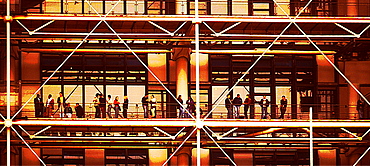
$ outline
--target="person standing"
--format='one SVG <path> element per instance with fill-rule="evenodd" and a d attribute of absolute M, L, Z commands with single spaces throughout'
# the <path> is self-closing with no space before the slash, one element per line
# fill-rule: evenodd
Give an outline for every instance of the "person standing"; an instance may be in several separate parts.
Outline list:
<path fill-rule="evenodd" d="M 365 105 L 364 101 L 360 98 L 357 102 L 356 110 L 357 110 L 359 115 L 359 119 L 363 119 L 363 113 Z"/>
<path fill-rule="evenodd" d="M 101 118 L 101 114 L 99 106 L 99 93 L 96 93 L 94 98 L 93 99 L 93 103 L 95 110 L 95 118 Z"/>
<path fill-rule="evenodd" d="M 195 113 L 195 103 L 191 96 L 189 96 L 187 102 L 186 100 L 187 107 L 187 111 L 189 112 L 185 113 L 185 117 L 191 117 L 189 116 L 193 113 Z"/>
<path fill-rule="evenodd" d="M 237 95 L 233 100 L 232 102 L 234 106 L 233 118 L 235 119 L 239 119 L 240 113 L 240 108 L 242 104 L 242 100 L 239 93 L 238 95 L 237 93 Z"/>
<path fill-rule="evenodd" d="M 60 116 L 61 118 L 65 116 L 64 114 L 64 110 L 66 105 L 65 106 L 65 101 L 66 101 L 65 97 L 64 97 L 62 92 L 59 92 L 59 97 L 57 99 L 58 106 L 57 111 L 60 111 Z"/>
<path fill-rule="evenodd" d="M 75 110 L 77 118 L 84 118 L 85 116 L 84 110 L 81 105 L 78 104 L 80 103 L 76 103 Z"/>
<path fill-rule="evenodd" d="M 42 100 L 40 96 L 40 94 L 37 94 L 36 98 L 34 98 L 35 115 L 35 117 L 43 117 L 43 104 Z"/>
<path fill-rule="evenodd" d="M 182 97 L 180 94 L 177 99 L 179 103 L 177 107 L 178 107 L 179 111 L 179 118 L 184 118 L 185 117 L 185 113 L 183 107 L 183 102 Z"/>
<path fill-rule="evenodd" d="M 115 113 L 115 118 L 118 118 L 119 115 L 122 119 L 123 118 L 122 115 L 119 114 L 121 110 L 119 104 L 120 104 L 119 99 L 119 98 L 120 97 L 116 96 L 114 101 L 113 101 Z"/>
<path fill-rule="evenodd" d="M 280 111 L 281 113 L 279 119 L 284 119 L 284 115 L 286 111 L 288 102 L 285 96 L 282 96 L 282 99 L 280 101 Z"/>
<path fill-rule="evenodd" d="M 154 118 L 156 118 L 156 103 L 157 103 L 156 99 L 154 95 L 152 95 L 150 101 L 151 116 Z"/>
<path fill-rule="evenodd" d="M 123 109 L 123 117 L 126 118 L 127 118 L 127 114 L 129 101 L 128 96 L 124 96 Z"/>
<path fill-rule="evenodd" d="M 246 97 L 243 104 L 244 104 L 244 113 L 245 119 L 248 119 L 248 110 L 252 111 L 252 106 L 253 104 L 254 106 L 254 101 L 251 99 L 249 94 L 247 95 L 246 96 Z M 252 118 L 252 113 L 251 111 L 251 115 L 250 118 Z"/>
<path fill-rule="evenodd" d="M 53 100 L 51 93 L 50 95 L 49 93 L 48 98 L 46 101 L 46 110 L 44 114 L 44 117 L 50 117 L 52 112 L 53 112 L 54 108 L 54 98 Z"/>
<path fill-rule="evenodd" d="M 228 119 L 232 119 L 233 117 L 233 111 L 232 102 L 230 94 L 228 94 L 226 99 L 225 100 L 225 107 L 227 110 L 227 117 Z"/>
<path fill-rule="evenodd" d="M 262 109 L 260 110 L 262 111 L 261 115 L 261 119 L 266 119 L 267 117 L 267 113 L 268 115 L 267 110 L 268 106 L 269 108 L 269 100 L 265 97 L 267 96 L 263 96 L 263 97 L 260 101 L 260 103 L 259 103 Z"/>
<path fill-rule="evenodd" d="M 72 112 L 73 114 L 72 109 L 70 106 L 70 103 L 67 103 L 66 102 L 64 111 L 65 117 L 70 118 L 72 117 Z"/>
<path fill-rule="evenodd" d="M 111 110 L 113 107 L 113 101 L 110 94 L 109 96 L 108 94 L 108 101 L 107 99 L 108 107 L 107 113 L 110 119 L 111 117 L 112 119 Z"/>
<path fill-rule="evenodd" d="M 103 94 L 99 94 L 99 108 L 102 115 L 102 118 L 106 118 L 106 114 L 107 114 L 106 110 L 106 106 L 107 102 L 106 99 L 105 99 Z"/>
<path fill-rule="evenodd" d="M 142 100 L 141 100 L 144 113 L 144 118 L 148 118 L 149 114 L 148 109 L 149 100 L 148 99 L 148 95 L 146 94 L 143 98 L 142 96 Z"/>

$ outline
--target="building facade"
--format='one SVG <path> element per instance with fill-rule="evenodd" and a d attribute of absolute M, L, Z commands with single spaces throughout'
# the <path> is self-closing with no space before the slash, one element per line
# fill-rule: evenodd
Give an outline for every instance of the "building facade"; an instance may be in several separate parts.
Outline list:
<path fill-rule="evenodd" d="M 280 0 L 201 0 L 193 1 L 171 0 L 167 1 L 131 0 L 108 1 L 104 0 L 50 0 L 29 2 L 18 0 L 11 1 L 9 7 L 6 1 L 0 2 L 3 22 L 1 28 L 1 74 L 0 103 L 3 127 L 0 133 L 2 142 L 0 164 L 21 165 L 355 165 L 369 165 L 369 124 L 368 97 L 370 93 L 369 54 L 370 1 L 356 0 L 316 0 L 312 1 Z M 96 93 L 111 97 L 122 104 L 126 95 L 129 100 L 126 118 L 115 117 L 115 110 L 103 105 L 102 116 L 97 114 Z M 246 95 L 253 99 L 251 106 L 242 105 L 238 118 L 230 118 L 225 103 L 228 94 L 233 99 L 239 94 L 244 102 Z M 263 119 L 263 112 L 260 102 L 265 96 L 269 103 L 267 119 Z M 70 103 L 73 111 L 71 117 L 64 117 L 64 103 Z M 142 101 L 144 95 L 148 95 L 149 109 L 148 116 L 144 113 Z M 79 118 L 74 108 L 78 102 L 82 107 L 85 116 Z M 282 95 L 287 99 L 286 113 L 282 116 L 281 107 Z M 36 97 L 39 93 L 42 101 L 41 112 L 37 110 Z M 48 111 L 49 97 L 50 93 L 54 99 L 54 108 Z M 185 101 L 193 97 L 194 107 Z M 183 102 L 177 100 L 181 94 Z M 182 110 L 189 110 L 180 116 Z M 179 109 L 180 102 L 183 108 Z"/>

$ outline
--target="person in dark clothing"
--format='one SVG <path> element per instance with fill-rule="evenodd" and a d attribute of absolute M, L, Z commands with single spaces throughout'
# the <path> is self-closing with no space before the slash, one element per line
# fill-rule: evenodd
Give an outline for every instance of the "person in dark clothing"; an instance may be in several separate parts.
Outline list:
<path fill-rule="evenodd" d="M 228 119 L 232 119 L 233 117 L 233 109 L 231 97 L 230 95 L 227 95 L 227 98 L 225 100 L 225 107 L 227 110 L 227 117 Z"/>
<path fill-rule="evenodd" d="M 70 106 L 70 103 L 66 103 L 65 106 L 64 113 L 65 117 L 70 118 L 72 117 L 72 112 L 73 114 L 72 109 Z"/>
<path fill-rule="evenodd" d="M 357 102 L 356 110 L 358 111 L 359 117 L 361 119 L 365 118 L 363 117 L 365 104 L 363 100 L 360 98 Z"/>
<path fill-rule="evenodd" d="M 83 108 L 80 104 L 79 106 L 79 103 L 76 103 L 75 110 L 77 118 L 84 118 L 85 117 L 85 113 Z"/>
<path fill-rule="evenodd" d="M 248 119 L 248 113 L 249 107 L 251 112 L 253 108 L 252 106 L 254 105 L 254 101 L 251 99 L 249 95 L 246 95 L 246 97 L 243 103 L 244 105 L 244 113 L 245 119 Z M 252 115 L 251 116 L 252 118 Z"/>
<path fill-rule="evenodd" d="M 127 114 L 129 101 L 128 96 L 124 96 L 123 109 L 123 117 L 126 118 L 127 118 Z"/>
<path fill-rule="evenodd" d="M 184 109 L 183 108 L 183 102 L 182 97 L 180 94 L 177 99 L 180 104 L 178 104 L 179 114 L 179 118 L 184 118 L 186 116 L 185 113 Z"/>
<path fill-rule="evenodd" d="M 262 109 L 261 110 L 262 114 L 261 112 L 261 119 L 266 119 L 267 117 L 267 113 L 268 115 L 267 109 L 269 106 L 269 100 L 265 97 L 267 96 L 263 96 L 263 97 L 260 101 L 260 103 L 259 103 Z"/>
<path fill-rule="evenodd" d="M 285 97 L 286 96 L 282 96 L 282 99 L 280 101 L 280 110 L 281 114 L 279 118 L 280 119 L 284 119 L 284 115 L 286 111 L 287 107 L 288 101 Z"/>
<path fill-rule="evenodd" d="M 234 119 L 239 119 L 240 113 L 240 108 L 242 104 L 242 99 L 240 98 L 240 94 L 237 94 L 237 95 L 233 100 L 232 102 L 234 106 L 234 110 L 233 114 L 234 118 L 233 116 Z"/>
<path fill-rule="evenodd" d="M 186 100 L 187 107 L 187 111 L 189 112 L 185 113 L 187 117 L 190 117 L 190 114 L 195 113 L 195 103 L 193 99 L 189 96 L 187 102 Z"/>
<path fill-rule="evenodd" d="M 35 117 L 43 117 L 43 106 L 44 108 L 43 102 L 40 96 L 40 94 L 37 94 L 36 98 L 34 98 L 35 115 Z"/>
<path fill-rule="evenodd" d="M 99 108 L 102 115 L 102 118 L 106 118 L 107 113 L 106 110 L 106 103 L 107 103 L 106 99 L 105 99 L 103 94 L 99 94 Z"/>
<path fill-rule="evenodd" d="M 148 118 L 149 116 L 149 110 L 148 109 L 149 101 L 147 93 L 143 98 L 142 96 L 142 100 L 141 100 L 144 113 L 144 118 Z"/>

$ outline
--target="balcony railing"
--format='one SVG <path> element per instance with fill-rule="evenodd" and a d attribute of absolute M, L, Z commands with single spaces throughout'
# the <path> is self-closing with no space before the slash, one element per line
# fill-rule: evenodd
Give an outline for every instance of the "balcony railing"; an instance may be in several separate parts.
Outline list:
<path fill-rule="evenodd" d="M 361 116 L 357 110 L 355 105 L 332 105 L 332 108 L 326 108 L 325 104 L 318 104 L 316 105 L 312 104 L 306 105 L 299 104 L 295 105 L 288 105 L 283 119 L 287 120 L 296 119 L 308 120 L 310 116 L 310 112 L 305 108 L 313 108 L 313 119 L 340 119 L 344 120 L 351 119 L 370 119 L 370 114 L 368 110 L 370 107 L 365 107 Z M 201 103 L 200 109 L 202 110 L 201 117 L 205 119 L 206 115 L 208 119 L 229 119 L 227 110 L 223 104 L 218 105 L 216 108 L 211 107 Z M 179 118 L 179 109 L 174 106 L 178 103 L 156 103 L 156 114 L 158 119 L 167 118 Z M 57 111 L 57 104 L 54 108 L 52 117 L 35 117 L 35 110 L 33 104 L 30 104 L 23 109 L 21 116 L 17 116 L 17 118 L 53 118 L 51 119 L 61 118 L 61 111 Z M 141 103 L 129 103 L 129 107 L 127 111 L 127 119 L 144 119 L 144 111 Z M 86 103 L 83 105 L 86 119 L 95 119 L 95 109 L 93 103 Z M 268 114 L 267 119 L 278 119 L 281 114 L 280 109 L 278 105 L 271 105 L 268 108 Z M 251 110 L 247 111 L 248 119 L 261 119 L 261 108 L 257 102 L 251 116 Z M 240 108 L 240 119 L 245 119 L 244 108 L 244 104 Z M 73 111 L 72 118 L 77 118 L 76 113 L 74 108 L 75 104 L 71 102 L 71 107 Z M 115 117 L 115 112 L 113 108 L 110 110 L 112 117 Z M 1 112 L 4 113 L 6 108 L 0 107 Z M 14 114 L 16 108 L 12 107 L 12 114 Z M 168 115 L 170 111 L 174 116 L 176 112 L 176 117 Z M 120 104 L 121 109 L 119 113 L 122 115 L 122 104 Z M 207 115 L 212 109 L 213 110 L 211 115 Z M 296 113 L 292 112 L 293 109 L 297 109 Z M 183 106 L 187 109 L 187 104 Z M 149 104 L 149 112 L 151 108 Z M 110 119 L 108 115 L 106 119 Z M 173 104 L 173 107 L 168 106 Z M 108 110 L 108 105 L 105 109 Z M 195 117 L 194 113 L 191 114 Z M 150 115 L 149 118 L 153 118 Z M 190 119 L 190 116 L 186 117 Z M 123 119 L 120 116 L 119 119 Z"/>

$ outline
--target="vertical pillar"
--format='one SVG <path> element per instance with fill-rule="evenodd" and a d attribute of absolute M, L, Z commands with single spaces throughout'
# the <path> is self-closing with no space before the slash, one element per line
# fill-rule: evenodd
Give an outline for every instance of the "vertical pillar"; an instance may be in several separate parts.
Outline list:
<path fill-rule="evenodd" d="M 210 151 L 209 149 L 205 149 L 201 148 L 200 151 L 200 165 L 210 165 Z M 196 149 L 195 147 L 193 150 L 192 148 L 192 164 L 193 166 L 197 165 L 198 151 L 197 147 Z"/>
<path fill-rule="evenodd" d="M 148 150 L 149 156 L 149 166 L 152 166 L 161 165 L 165 162 L 166 162 L 168 154 L 167 156 L 167 149 L 150 149 Z M 167 166 L 167 165 L 168 164 L 164 165 Z"/>
<path fill-rule="evenodd" d="M 176 60 L 176 93 L 177 95 L 176 98 L 178 95 L 182 95 L 182 99 L 185 101 L 187 99 L 188 95 L 188 71 L 189 61 L 191 49 L 189 48 L 174 48 L 173 50 L 174 54 L 173 59 Z"/>
<path fill-rule="evenodd" d="M 6 0 L 6 17 L 5 15 L 4 20 L 6 23 L 6 86 L 6 93 L 7 91 L 6 100 L 6 109 L 7 111 L 6 122 L 5 126 L 7 127 L 6 132 L 7 130 L 7 143 L 6 141 L 7 151 L 7 166 L 10 166 L 11 164 L 10 158 L 11 152 L 10 150 L 11 146 L 11 113 L 10 88 L 11 70 L 11 66 L 10 62 L 11 58 L 11 48 L 10 46 L 11 28 L 10 24 L 12 20 L 12 16 L 10 14 L 10 9 L 11 11 L 10 4 L 10 0 Z"/>
<path fill-rule="evenodd" d="M 88 166 L 105 165 L 105 158 L 104 149 L 85 149 L 85 165 Z"/>
<path fill-rule="evenodd" d="M 351 17 L 356 16 L 358 16 L 358 6 L 359 8 L 358 4 L 358 0 L 347 0 L 347 16 L 353 16 Z"/>
<path fill-rule="evenodd" d="M 358 96 L 359 96 L 357 92 L 351 87 L 348 87 L 349 93 L 348 92 L 349 96 L 349 101 L 348 106 L 349 104 L 348 113 L 349 117 L 347 118 L 352 119 L 358 119 L 359 117 L 358 113 L 356 109 L 358 98 L 359 100 Z M 357 89 L 359 88 L 359 84 L 357 83 L 353 83 L 353 84 Z"/>
<path fill-rule="evenodd" d="M 177 158 L 177 166 L 189 166 L 190 164 L 191 149 L 189 148 L 185 148 L 181 149 L 178 153 Z"/>
<path fill-rule="evenodd" d="M 37 157 L 35 156 L 29 148 L 25 147 L 26 148 L 22 148 L 22 157 L 21 155 L 22 160 L 20 161 L 22 161 L 22 165 L 35 166 L 39 166 L 41 164 Z M 32 148 L 35 153 L 39 156 L 41 156 L 41 149 L 39 148 Z"/>
<path fill-rule="evenodd" d="M 332 150 L 318 150 L 319 163 L 321 163 L 318 165 L 337 165 L 336 160 L 336 150 L 334 149 Z"/>
<path fill-rule="evenodd" d="M 235 151 L 234 149 L 234 162 L 238 165 L 253 165 L 253 153 L 249 152 L 241 151 Z"/>

